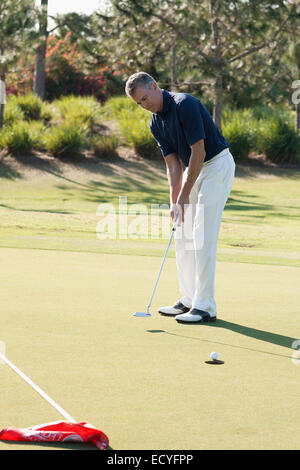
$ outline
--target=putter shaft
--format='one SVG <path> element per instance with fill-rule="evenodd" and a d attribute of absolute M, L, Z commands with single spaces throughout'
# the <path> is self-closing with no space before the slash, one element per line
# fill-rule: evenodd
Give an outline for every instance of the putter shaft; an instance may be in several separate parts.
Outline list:
<path fill-rule="evenodd" d="M 172 231 L 167 248 L 165 252 L 163 260 L 159 273 L 157 277 L 153 291 L 148 305 L 147 308 L 147 312 L 149 315 L 149 311 L 157 286 L 162 270 L 167 254 L 174 235 L 175 229 L 175 224 L 172 229 Z"/>

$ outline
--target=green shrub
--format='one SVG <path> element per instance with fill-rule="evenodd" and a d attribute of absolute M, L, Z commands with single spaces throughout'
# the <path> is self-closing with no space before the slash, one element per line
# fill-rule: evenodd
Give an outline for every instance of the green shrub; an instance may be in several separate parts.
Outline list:
<path fill-rule="evenodd" d="M 25 125 L 28 129 L 31 138 L 33 143 L 33 150 L 44 151 L 46 150 L 45 135 L 47 131 L 42 121 L 28 121 L 30 122 L 25 122 Z"/>
<path fill-rule="evenodd" d="M 48 123 L 52 121 L 54 117 L 54 112 L 52 104 L 47 102 L 43 102 L 41 112 L 41 118 L 44 122 Z"/>
<path fill-rule="evenodd" d="M 150 130 L 149 125 L 149 118 L 145 119 L 145 115 L 141 114 L 137 112 L 131 114 L 124 112 L 120 117 L 119 124 L 121 133 L 127 145 L 133 147 L 136 153 L 141 156 L 150 158 L 159 156 L 160 152 Z"/>
<path fill-rule="evenodd" d="M 24 119 L 24 114 L 22 110 L 20 109 L 15 101 L 8 98 L 4 108 L 4 119 L 3 121 L 4 125 L 9 125 L 9 126 L 16 122 Z"/>
<path fill-rule="evenodd" d="M 54 107 L 57 111 L 58 118 L 62 119 L 65 123 L 72 124 L 82 127 L 86 130 L 92 130 L 96 123 L 99 117 L 99 113 L 100 107 L 99 103 L 92 97 L 83 97 L 67 96 L 55 101 L 53 104 Z"/>
<path fill-rule="evenodd" d="M 252 108 L 250 108 L 251 117 L 257 121 L 263 119 L 268 119 L 275 115 L 274 114 L 274 109 L 269 106 L 263 105 L 259 106 L 255 106 Z"/>
<path fill-rule="evenodd" d="M 251 117 L 257 121 L 265 120 L 269 120 L 269 119 L 281 117 L 282 119 L 286 119 L 289 120 L 290 118 L 290 112 L 285 109 L 281 107 L 277 106 L 272 107 L 267 105 L 262 105 L 260 106 L 256 106 L 252 108 L 249 109 L 249 110 Z"/>
<path fill-rule="evenodd" d="M 114 97 L 107 100 L 105 104 L 101 109 L 101 113 L 106 117 L 110 119 L 114 118 L 119 119 L 122 115 L 124 111 L 130 113 L 134 113 L 140 108 L 135 104 L 133 100 L 128 97 Z"/>
<path fill-rule="evenodd" d="M 4 127 L 0 129 L 0 150 L 5 149 L 6 145 L 6 130 L 8 129 Z"/>
<path fill-rule="evenodd" d="M 137 105 L 129 98 L 125 96 L 110 98 L 102 107 L 93 96 L 66 96 L 52 103 L 42 102 L 34 93 L 21 96 L 9 95 L 4 113 L 4 126 L 0 132 L 0 148 L 7 148 L 8 152 L 14 155 L 30 153 L 34 150 L 47 151 L 58 157 L 78 156 L 85 148 L 90 148 L 98 158 L 105 158 L 116 154 L 116 149 L 119 143 L 130 146 L 140 155 L 146 158 L 156 158 L 162 156 L 148 126 L 152 115 Z M 274 162 L 297 162 L 300 152 L 300 137 L 295 130 L 295 113 L 278 106 L 273 107 L 261 105 L 248 109 L 234 110 L 224 107 L 222 118 L 222 128 L 224 136 L 229 142 L 231 152 L 237 160 L 248 156 L 250 152 L 261 153 Z M 109 135 L 101 135 L 100 117 L 103 120 L 113 120 L 117 122 L 120 130 L 120 138 Z M 95 133 L 100 129 L 100 135 Z"/>
<path fill-rule="evenodd" d="M 300 137 L 294 129 L 293 117 L 292 114 L 283 108 L 266 106 L 262 105 L 247 109 L 236 111 L 224 110 L 222 118 L 222 129 L 224 136 L 228 141 L 230 146 L 230 150 L 236 159 L 247 157 L 250 152 L 255 152 L 259 154 L 263 154 L 270 160 L 276 163 L 285 162 L 296 162 L 300 151 Z"/>
<path fill-rule="evenodd" d="M 150 130 L 149 125 L 151 118 L 151 114 L 134 103 L 134 101 L 127 97 L 116 97 L 108 100 L 101 112 L 108 119 L 116 119 L 119 125 L 121 134 L 124 144 L 134 148 L 136 153 L 143 157 L 150 158 L 156 158 L 160 156 L 160 152 Z"/>
<path fill-rule="evenodd" d="M 119 144 L 119 141 L 117 137 L 113 135 L 104 135 L 102 136 L 94 136 L 91 140 L 91 147 L 96 157 L 102 158 L 106 158 L 112 156 L 116 156 L 117 154 L 116 150 Z"/>
<path fill-rule="evenodd" d="M 43 104 L 42 100 L 33 93 L 29 93 L 25 95 L 13 96 L 12 99 L 21 110 L 23 112 L 25 120 L 37 120 L 41 119 L 42 108 Z"/>
<path fill-rule="evenodd" d="M 224 137 L 228 140 L 231 153 L 232 153 L 235 159 L 239 159 L 247 157 L 253 145 L 253 138 L 255 127 L 255 121 L 251 117 L 249 111 L 237 111 L 231 112 L 226 110 L 223 114 L 222 123 L 222 130 Z"/>
<path fill-rule="evenodd" d="M 54 156 L 62 158 L 73 157 L 79 156 L 85 145 L 85 137 L 84 133 L 82 129 L 73 124 L 62 124 L 64 125 L 52 127 L 48 130 L 45 135 L 45 146 L 47 150 Z"/>
<path fill-rule="evenodd" d="M 276 163 L 282 162 L 289 163 L 297 162 L 297 158 L 300 153 L 300 136 L 297 134 L 292 125 L 280 116 L 276 117 L 273 117 L 268 120 L 260 120 L 258 128 L 258 132 L 256 142 L 256 148 L 258 152 L 265 154 L 268 159 Z"/>
<path fill-rule="evenodd" d="M 35 146 L 35 141 L 34 137 L 30 131 L 29 125 L 25 122 L 22 121 L 11 124 L 13 125 L 5 127 L 1 130 L 0 137 L 0 145 L 2 148 L 6 148 L 9 153 L 13 155 L 25 155 L 31 153 Z"/>

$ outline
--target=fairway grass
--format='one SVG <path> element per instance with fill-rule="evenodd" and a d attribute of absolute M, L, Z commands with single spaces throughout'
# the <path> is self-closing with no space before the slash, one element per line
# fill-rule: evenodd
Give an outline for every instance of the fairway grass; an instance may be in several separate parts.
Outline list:
<path fill-rule="evenodd" d="M 161 256 L 168 240 L 171 227 L 168 209 L 169 197 L 165 166 L 162 161 L 133 160 L 116 157 L 115 161 L 100 161 L 92 158 L 80 159 L 76 162 L 60 162 L 55 159 L 33 156 L 16 159 L 5 157 L 0 164 L 0 247 L 16 247 L 21 248 L 153 256 Z M 294 266 L 300 266 L 300 232 L 299 228 L 300 212 L 300 171 L 275 167 L 258 168 L 238 165 L 234 185 L 224 212 L 219 241 L 218 260 L 225 261 Z M 142 216 L 138 213 L 128 216 L 129 235 L 123 239 L 120 233 L 120 196 L 127 199 L 127 213 L 133 209 L 138 211 L 136 204 L 142 205 L 142 210 L 149 214 Z M 105 216 L 103 204 L 108 204 L 111 212 L 116 212 L 116 235 L 108 236 L 107 228 L 99 227 Z M 157 229 L 151 225 L 151 209 L 154 205 L 165 208 L 157 213 L 160 217 Z M 147 218 L 148 231 L 142 230 L 138 223 L 138 217 L 143 217 L 143 224 Z M 170 249 L 170 256 L 174 258 L 174 250 Z"/>
<path fill-rule="evenodd" d="M 207 325 L 184 325 L 156 313 L 159 306 L 168 304 L 178 298 L 177 277 L 174 258 L 167 258 L 153 302 L 150 318 L 137 318 L 132 315 L 136 310 L 143 311 L 148 303 L 160 262 L 158 257 L 12 248 L 0 248 L 0 261 L 3 268 L 0 273 L 1 294 L 0 340 L 5 344 L 7 357 L 72 416 L 79 421 L 88 421 L 106 433 L 113 449 L 298 449 L 300 428 L 299 385 L 300 364 L 292 360 L 295 353 L 292 343 L 300 338 L 299 297 L 299 267 L 243 263 L 218 262 L 216 276 L 217 323 Z M 26 427 L 63 418 L 58 413 L 7 366 L 0 364 L 1 397 L 0 427 Z M 0 442 L 0 450 L 92 448 L 68 443 L 60 446 L 24 444 Z M 205 364 L 211 351 L 217 351 L 224 364 L 216 366 Z"/>

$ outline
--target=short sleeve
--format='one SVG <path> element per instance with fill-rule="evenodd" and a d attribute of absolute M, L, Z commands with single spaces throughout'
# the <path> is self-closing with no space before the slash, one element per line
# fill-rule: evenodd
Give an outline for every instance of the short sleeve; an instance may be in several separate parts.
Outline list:
<path fill-rule="evenodd" d="M 183 128 L 184 133 L 188 144 L 190 146 L 202 139 L 205 139 L 205 134 L 203 120 L 200 109 L 199 103 L 194 100 L 184 99 L 178 104 L 177 109 L 178 115 Z"/>
<path fill-rule="evenodd" d="M 153 124 L 150 124 L 150 128 L 151 132 L 159 147 L 162 153 L 163 157 L 165 157 L 170 154 L 175 153 L 174 149 L 170 143 L 156 128 Z"/>

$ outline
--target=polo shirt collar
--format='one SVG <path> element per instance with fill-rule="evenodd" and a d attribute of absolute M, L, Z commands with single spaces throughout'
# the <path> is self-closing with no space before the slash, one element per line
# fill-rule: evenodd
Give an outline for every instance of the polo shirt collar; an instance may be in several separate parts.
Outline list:
<path fill-rule="evenodd" d="M 171 102 L 172 98 L 168 91 L 167 91 L 163 89 L 163 108 L 162 112 L 157 113 L 162 116 L 163 115 L 167 113 L 170 107 Z"/>

